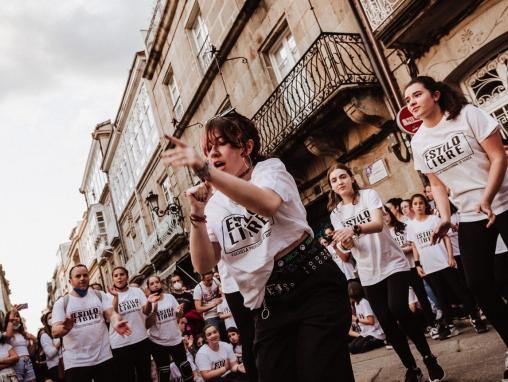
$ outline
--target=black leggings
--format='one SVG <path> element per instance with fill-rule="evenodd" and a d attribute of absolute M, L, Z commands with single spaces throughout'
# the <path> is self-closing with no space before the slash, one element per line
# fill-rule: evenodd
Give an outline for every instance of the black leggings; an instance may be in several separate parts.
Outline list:
<path fill-rule="evenodd" d="M 117 379 L 115 373 L 113 360 L 109 358 L 109 360 L 93 366 L 81 367 L 70 368 L 65 370 L 65 382 L 107 382 L 122 381 L 124 380 Z"/>
<path fill-rule="evenodd" d="M 333 261 L 329 259 L 316 272 L 310 275 L 288 294 L 276 296 L 266 296 L 266 304 L 271 314 L 264 320 L 261 316 L 261 309 L 256 310 L 254 350 L 259 376 L 259 382 L 311 382 L 334 381 L 338 378 L 343 382 L 352 382 L 354 379 L 348 346 L 347 336 L 351 323 L 351 309 L 347 295 L 345 277 Z"/>
<path fill-rule="evenodd" d="M 151 382 L 150 342 L 147 338 L 137 343 L 119 348 L 112 349 L 113 357 L 117 379 L 118 381 L 127 382 Z"/>
<path fill-rule="evenodd" d="M 497 287 L 499 292 L 504 299 L 508 302 L 508 252 L 503 252 L 505 253 L 500 253 L 495 255 L 495 278 Z"/>
<path fill-rule="evenodd" d="M 183 363 L 187 362 L 187 360 L 185 348 L 182 341 L 180 344 L 173 346 L 164 346 L 150 341 L 151 353 L 157 367 L 158 377 L 159 382 L 170 382 L 170 364 L 171 360 L 175 363 L 179 370 Z M 182 376 L 185 374 L 181 372 Z M 190 368 L 190 365 L 187 367 Z"/>
<path fill-rule="evenodd" d="M 432 310 L 425 288 L 422 278 L 419 275 L 416 268 L 411 268 L 410 272 L 411 272 L 409 283 L 418 299 L 420 305 L 424 314 L 425 320 L 427 326 L 433 326 L 435 319 L 435 315 Z"/>
<path fill-rule="evenodd" d="M 500 234 L 505 242 L 508 243 L 508 210 L 501 214 L 497 215 L 493 227 L 486 229 L 487 220 L 483 220 L 474 222 L 461 222 L 459 225 L 459 243 L 463 266 L 467 282 L 479 305 L 482 310 L 508 347 L 508 305 L 503 300 L 496 287 L 495 278 L 495 250 L 498 233 Z"/>
<path fill-rule="evenodd" d="M 361 336 L 353 338 L 349 344 L 349 349 L 352 354 L 357 354 L 367 352 L 371 350 L 379 348 L 385 345 L 384 341 L 369 335 L 365 337 Z"/>
<path fill-rule="evenodd" d="M 416 362 L 410 350 L 406 335 L 411 339 L 422 356 L 427 356 L 432 354 L 422 329 L 418 323 L 417 319 L 412 313 L 409 308 L 408 302 L 410 271 L 404 271 L 395 273 L 376 284 L 368 286 L 364 286 L 365 293 L 374 313 L 387 337 L 397 354 L 406 368 L 416 368 Z"/>
<path fill-rule="evenodd" d="M 234 293 L 226 293 L 225 297 L 241 336 L 242 352 L 242 359 L 250 382 L 258 382 L 258 375 L 253 352 L 254 332 L 254 319 L 251 310 L 245 307 L 243 297 L 239 291 Z"/>

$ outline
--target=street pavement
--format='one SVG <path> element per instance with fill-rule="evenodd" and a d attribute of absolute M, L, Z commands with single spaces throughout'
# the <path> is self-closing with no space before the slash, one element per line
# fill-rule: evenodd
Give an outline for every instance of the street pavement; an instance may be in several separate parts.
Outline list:
<path fill-rule="evenodd" d="M 432 350 L 447 373 L 446 382 L 500 382 L 504 368 L 504 359 L 506 348 L 497 333 L 492 328 L 489 332 L 477 335 L 473 328 L 464 321 L 456 326 L 462 331 L 460 335 L 443 341 L 428 339 Z M 362 354 L 352 355 L 352 359 L 356 382 L 389 382 L 404 381 L 405 369 L 393 350 L 382 348 Z M 412 343 L 411 349 L 423 373 L 427 377 L 426 369 L 419 354 Z"/>

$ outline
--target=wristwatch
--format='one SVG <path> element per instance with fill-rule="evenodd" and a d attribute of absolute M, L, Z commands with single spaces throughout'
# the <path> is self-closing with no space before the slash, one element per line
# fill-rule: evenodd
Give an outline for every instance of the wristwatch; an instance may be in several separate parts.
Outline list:
<path fill-rule="evenodd" d="M 359 236 L 360 236 L 360 235 L 362 231 L 361 226 L 359 225 L 354 225 L 353 227 L 353 231 L 354 235 Z"/>

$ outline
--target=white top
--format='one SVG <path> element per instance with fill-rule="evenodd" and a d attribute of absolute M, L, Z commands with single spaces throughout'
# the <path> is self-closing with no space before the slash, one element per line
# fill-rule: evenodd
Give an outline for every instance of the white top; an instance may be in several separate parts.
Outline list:
<path fill-rule="evenodd" d="M 409 270 L 410 268 L 408 261 L 400 248 L 392 238 L 387 226 L 383 223 L 383 229 L 380 233 L 363 234 L 357 239 L 355 239 L 355 244 L 351 251 L 357 262 L 358 273 L 362 284 L 367 286 L 375 284 L 383 280 L 392 274 L 397 272 Z M 341 203 L 333 210 L 330 216 L 331 221 L 335 230 L 360 224 L 371 222 L 371 212 L 384 206 L 377 192 L 371 189 L 359 190 L 359 196 L 356 204 L 351 203 L 345 205 Z"/>
<path fill-rule="evenodd" d="M 239 289 L 238 285 L 235 280 L 230 274 L 228 271 L 228 267 L 226 266 L 222 260 L 221 259 L 217 265 L 218 269 L 218 270 L 221 280 L 221 288 L 224 293 L 234 293 L 239 291 Z"/>
<path fill-rule="evenodd" d="M 408 304 L 414 304 L 419 303 L 419 301 L 412 287 L 410 285 L 409 289 L 408 302 Z"/>
<path fill-rule="evenodd" d="M 273 158 L 257 163 L 253 170 L 250 182 L 259 187 L 272 190 L 280 196 L 283 202 L 274 216 L 270 217 L 264 217 L 248 211 L 243 207 L 234 202 L 217 190 L 206 205 L 205 212 L 208 220 L 207 227 L 210 241 L 220 243 L 222 259 L 228 268 L 229 272 L 237 282 L 240 291 L 244 298 L 244 305 L 251 309 L 260 307 L 264 298 L 264 289 L 267 281 L 273 269 L 275 255 L 296 241 L 306 232 L 312 237 L 313 233 L 306 220 L 306 212 L 301 200 L 296 184 L 293 178 L 287 171 L 283 163 L 279 159 Z"/>
<path fill-rule="evenodd" d="M 40 337 L 40 341 L 41 345 L 46 357 L 46 361 L 48 369 L 58 366 L 59 362 L 60 355 L 59 349 L 55 346 L 57 346 L 60 339 L 56 338 L 52 339 L 48 334 L 44 332 Z"/>
<path fill-rule="evenodd" d="M 358 278 L 358 272 L 355 266 L 352 262 L 348 261 L 343 261 L 337 253 L 333 245 L 330 245 L 326 247 L 328 251 L 331 255 L 333 260 L 337 265 L 345 276 L 347 280 L 355 279 Z"/>
<path fill-rule="evenodd" d="M 508 249 L 500 234 L 498 236 L 496 244 L 496 248 L 495 253 L 497 254 L 501 254 L 507 252 L 508 252 Z"/>
<path fill-rule="evenodd" d="M 379 323 L 367 299 L 363 298 L 359 303 L 355 303 L 356 316 L 360 319 L 365 319 L 369 316 L 373 316 L 375 321 L 374 325 L 366 325 L 360 322 L 359 321 L 359 326 L 361 330 L 360 334 L 364 337 L 369 336 L 369 335 L 377 339 L 381 340 L 385 340 L 385 334 L 381 328 Z"/>
<path fill-rule="evenodd" d="M 460 213 L 460 221 L 467 222 L 485 220 L 487 215 L 474 211 L 482 198 L 487 184 L 490 162 L 486 153 L 479 144 L 499 129 L 499 123 L 484 111 L 472 105 L 466 105 L 455 120 L 447 120 L 447 113 L 435 127 L 428 128 L 423 123 L 411 141 L 415 169 L 425 173 L 435 173 L 443 183 L 450 188 L 452 201 L 457 207 Z M 496 215 L 508 210 L 508 176 L 505 176 L 500 189 L 494 199 L 491 208 Z"/>
<path fill-rule="evenodd" d="M 157 302 L 157 310 L 155 323 L 148 329 L 148 335 L 151 341 L 163 346 L 175 346 L 182 342 L 182 336 L 178 324 L 176 314 L 176 310 L 179 304 L 177 300 L 171 294 L 163 293 L 162 295 L 162 299 Z"/>
<path fill-rule="evenodd" d="M 230 314 L 231 312 L 228 304 L 225 298 L 224 297 L 222 303 L 218 305 L 217 310 L 218 314 Z M 231 315 L 231 317 L 224 319 L 224 321 L 226 329 L 230 328 L 231 327 L 237 327 L 236 323 L 233 317 Z"/>
<path fill-rule="evenodd" d="M 123 320 L 127 321 L 131 330 L 132 334 L 128 336 L 124 336 L 116 332 L 111 324 L 110 326 L 109 333 L 112 350 L 137 343 L 147 338 L 148 336 L 145 324 L 146 316 L 143 312 L 143 307 L 146 303 L 147 299 L 144 293 L 140 288 L 132 287 L 128 287 L 128 290 L 124 292 L 118 292 L 118 313 L 121 315 Z M 112 307 L 112 302 L 113 296 L 108 294 L 110 301 L 110 307 Z"/>
<path fill-rule="evenodd" d="M 12 346 L 18 355 L 20 357 L 25 356 L 29 356 L 28 346 L 28 342 L 26 338 L 21 334 L 19 333 L 15 333 L 13 337 L 9 341 Z"/>
<path fill-rule="evenodd" d="M 0 343 L 0 359 L 3 359 L 8 357 L 9 355 L 9 351 L 14 348 L 9 344 L 7 343 Z M 1 369 L 0 370 L 0 376 L 8 374 L 14 373 L 14 369 L 11 367 L 5 367 Z"/>
<path fill-rule="evenodd" d="M 64 310 L 64 297 L 57 300 L 53 308 L 52 317 L 53 325 L 64 322 L 66 316 L 75 318 L 75 324 L 68 334 L 63 337 L 63 343 L 64 347 L 63 354 L 64 365 L 66 370 L 75 367 L 80 367 L 93 366 L 104 362 L 112 357 L 107 327 L 104 319 L 103 312 L 108 309 L 111 309 L 111 302 L 102 291 L 102 303 L 96 294 L 90 289 L 85 297 L 76 297 L 69 294 L 66 312 Z"/>
<path fill-rule="evenodd" d="M 409 244 L 409 242 L 407 239 L 407 235 L 406 228 L 401 232 L 396 232 L 394 227 L 389 227 L 389 230 L 392 237 L 399 246 L 401 249 Z M 415 268 L 415 263 L 413 253 L 405 254 L 405 255 L 409 263 L 411 268 Z M 412 221 L 408 219 L 407 221 L 408 222 Z M 407 227 L 407 222 L 406 224 Z"/>
<path fill-rule="evenodd" d="M 449 267 L 448 262 L 448 257 L 446 247 L 443 240 L 442 240 L 434 245 L 431 244 L 431 236 L 434 229 L 440 222 L 440 218 L 435 215 L 428 215 L 424 221 L 419 221 L 415 219 L 410 222 L 407 227 L 407 237 L 416 247 L 420 256 L 420 262 L 426 274 L 433 273 Z"/>
<path fill-rule="evenodd" d="M 193 296 L 194 300 L 198 300 L 202 302 L 202 306 L 205 307 L 211 303 L 215 299 L 221 297 L 220 291 L 219 289 L 220 285 L 216 279 L 212 279 L 212 283 L 210 287 L 207 287 L 202 281 L 196 285 L 194 289 Z M 213 307 L 213 308 L 203 313 L 203 317 L 205 320 L 211 318 L 218 317 L 217 307 Z"/>
<path fill-rule="evenodd" d="M 226 359 L 229 359 L 231 361 L 236 361 L 236 356 L 233 351 L 232 345 L 221 341 L 219 341 L 219 347 L 218 351 L 214 351 L 205 343 L 199 350 L 196 355 L 195 360 L 196 365 L 200 371 L 206 371 L 218 369 L 225 366 Z"/>
<path fill-rule="evenodd" d="M 452 245 L 453 255 L 456 256 L 460 256 L 460 251 L 458 235 L 458 231 L 459 230 L 455 231 L 451 228 L 450 228 L 447 234 L 450 239 Z M 457 213 L 455 213 L 451 215 L 451 222 L 454 226 L 455 225 L 459 224 L 459 217 Z"/>

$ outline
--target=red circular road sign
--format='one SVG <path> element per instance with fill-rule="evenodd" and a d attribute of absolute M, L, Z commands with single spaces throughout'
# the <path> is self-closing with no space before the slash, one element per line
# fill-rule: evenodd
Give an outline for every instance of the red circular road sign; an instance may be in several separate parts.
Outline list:
<path fill-rule="evenodd" d="M 417 119 L 409 110 L 407 106 L 402 107 L 397 114 L 396 121 L 399 128 L 404 132 L 413 135 L 415 134 L 423 122 L 421 119 Z"/>

